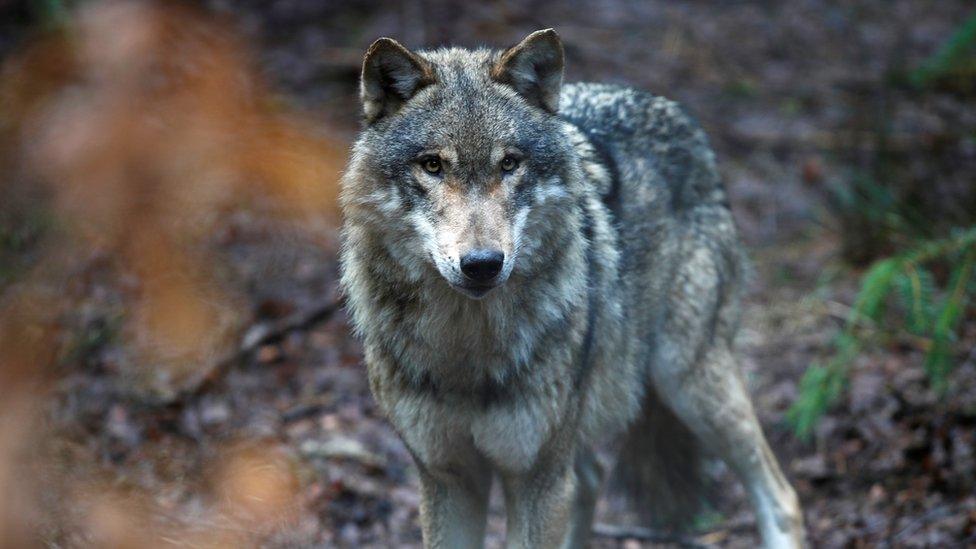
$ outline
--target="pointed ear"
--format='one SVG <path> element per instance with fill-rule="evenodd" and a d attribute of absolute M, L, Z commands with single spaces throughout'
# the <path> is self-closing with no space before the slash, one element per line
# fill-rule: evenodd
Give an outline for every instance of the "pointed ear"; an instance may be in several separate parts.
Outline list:
<path fill-rule="evenodd" d="M 373 43 L 367 51 L 364 60 L 361 79 L 361 99 L 367 121 L 371 122 L 394 113 L 408 100 L 424 87 L 434 82 L 433 70 L 429 63 L 410 51 L 391 38 L 380 38 Z"/>
<path fill-rule="evenodd" d="M 557 113 L 563 75 L 564 53 L 560 38 L 552 28 L 533 32 L 518 44 L 506 50 L 492 68 L 491 75 L 494 80 L 511 86 L 530 103 L 552 113 Z"/>

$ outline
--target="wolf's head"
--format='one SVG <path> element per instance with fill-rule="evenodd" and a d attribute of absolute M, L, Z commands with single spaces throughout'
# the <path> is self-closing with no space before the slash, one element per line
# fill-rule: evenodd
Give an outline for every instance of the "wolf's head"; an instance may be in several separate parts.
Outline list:
<path fill-rule="evenodd" d="M 534 247 L 544 245 L 543 239 L 526 237 L 542 223 L 532 212 L 563 205 L 569 197 L 561 183 L 571 151 L 556 115 L 563 72 L 563 47 L 553 29 L 534 32 L 517 45 L 503 51 L 452 49 L 412 52 L 388 37 L 379 39 L 367 50 L 362 71 L 361 97 L 367 123 L 356 145 L 342 200 L 382 226 L 391 255 L 408 271 L 417 272 L 434 267 L 452 287 L 470 297 L 479 298 L 508 280 L 511 274 L 527 267 Z"/>

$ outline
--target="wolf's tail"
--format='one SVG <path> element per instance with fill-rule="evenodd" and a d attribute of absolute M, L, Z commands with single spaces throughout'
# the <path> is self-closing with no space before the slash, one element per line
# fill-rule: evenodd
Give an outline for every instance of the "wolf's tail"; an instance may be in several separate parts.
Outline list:
<path fill-rule="evenodd" d="M 703 462 L 698 442 L 686 425 L 661 402 L 653 387 L 649 387 L 639 417 L 626 434 L 610 483 L 611 489 L 624 495 L 642 521 L 647 526 L 680 530 L 689 528 L 706 501 L 705 484 L 703 476 Z"/>

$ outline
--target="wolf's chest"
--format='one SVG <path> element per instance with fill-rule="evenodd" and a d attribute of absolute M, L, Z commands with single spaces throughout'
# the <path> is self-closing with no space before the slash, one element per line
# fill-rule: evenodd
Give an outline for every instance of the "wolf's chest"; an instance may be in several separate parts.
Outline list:
<path fill-rule="evenodd" d="M 389 417 L 406 444 L 417 458 L 428 467 L 450 469 L 452 461 L 466 449 L 471 450 L 484 457 L 497 469 L 512 472 L 521 472 L 531 466 L 559 423 L 566 396 L 551 398 L 555 395 L 525 395 L 488 406 L 475 401 L 469 402 L 456 399 L 440 399 L 424 394 L 413 394 L 399 399 L 386 409 Z"/>
<path fill-rule="evenodd" d="M 382 397 L 389 418 L 417 458 L 431 466 L 446 466 L 457 457 L 459 449 L 467 448 L 484 457 L 501 470 L 520 471 L 534 463 L 537 455 L 563 418 L 571 390 L 571 376 L 565 375 L 567 365 L 566 356 L 540 355 L 535 347 L 541 343 L 538 334 L 529 324 L 517 322 L 518 318 L 490 323 L 476 316 L 450 315 L 440 318 L 423 315 L 404 327 L 395 367 L 398 371 L 389 373 L 397 387 Z"/>

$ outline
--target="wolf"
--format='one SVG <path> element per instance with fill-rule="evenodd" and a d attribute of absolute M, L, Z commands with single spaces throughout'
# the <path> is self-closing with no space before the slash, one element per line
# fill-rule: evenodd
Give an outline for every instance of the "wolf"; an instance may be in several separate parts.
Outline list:
<path fill-rule="evenodd" d="M 602 443 L 619 449 L 614 479 L 628 490 L 639 512 L 655 523 L 675 527 L 702 501 L 701 456 L 720 456 L 744 483 L 755 509 L 759 529 L 766 547 L 801 547 L 806 542 L 800 506 L 765 439 L 737 367 L 733 348 L 745 262 L 725 191 L 704 133 L 676 103 L 633 88 L 598 84 L 563 84 L 564 50 L 555 30 L 537 31 L 507 50 L 446 48 L 412 52 L 389 37 L 376 40 L 365 54 L 361 77 L 361 99 L 365 120 L 342 181 L 340 204 L 344 214 L 340 279 L 354 328 L 362 340 L 371 392 L 415 460 L 421 487 L 421 528 L 426 547 L 482 547 L 491 484 L 500 481 L 506 508 L 508 548 L 582 547 L 586 545 L 606 466 L 594 452 Z"/>

